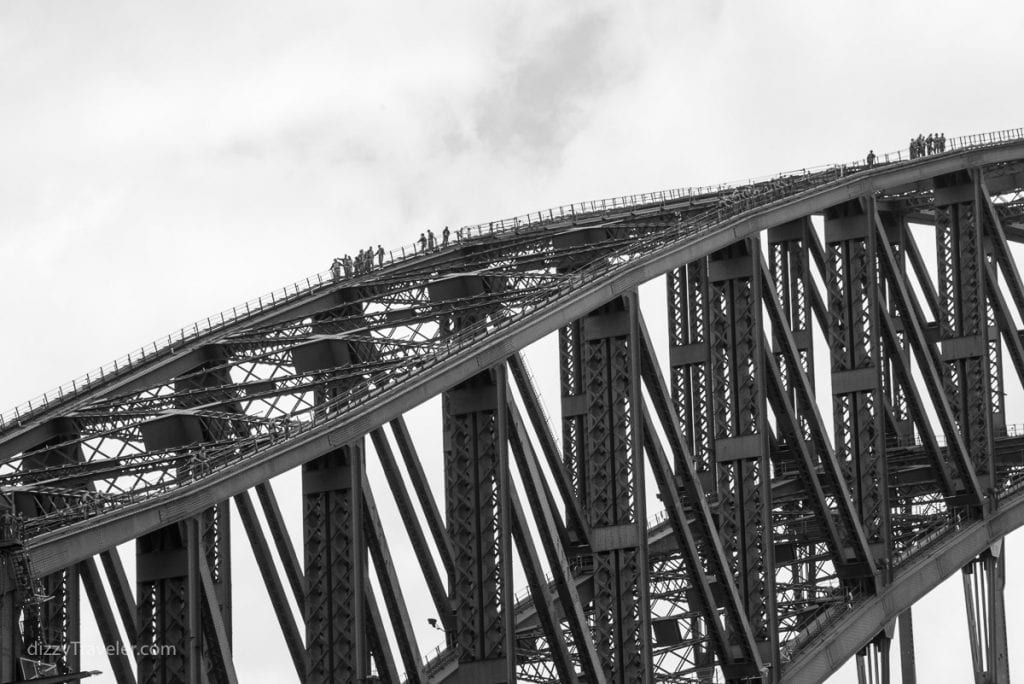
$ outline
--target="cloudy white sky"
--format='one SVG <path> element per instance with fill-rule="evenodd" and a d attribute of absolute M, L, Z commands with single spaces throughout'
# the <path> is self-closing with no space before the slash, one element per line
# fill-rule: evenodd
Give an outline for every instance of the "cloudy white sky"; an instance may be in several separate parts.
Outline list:
<path fill-rule="evenodd" d="M 93 2 L 4 0 L 0 8 L 0 284 L 4 303 L 0 405 L 8 407 L 185 324 L 327 267 L 331 257 L 377 242 L 389 247 L 411 242 L 424 228 L 473 223 L 588 198 L 738 179 L 847 159 L 901 147 L 916 132 L 943 131 L 949 136 L 1019 126 L 1021 65 L 1017 48 L 1024 7 L 1020 2 L 728 2 L 644 3 L 578 2 Z M 970 656 L 965 638 L 943 644 L 946 635 L 964 633 L 962 602 L 955 582 L 929 597 L 918 612 L 921 681 L 967 681 Z M 252 655 L 241 667 L 244 682 L 278 681 L 273 659 Z M 1011 642 L 1024 642 L 1022 617 L 1012 617 Z M 1011 579 L 1014 605 L 1024 605 L 1021 582 Z M 1010 539 L 1011 572 L 1024 538 Z M 1010 658 L 1020 673 L 1024 654 L 1018 645 Z M 834 682 L 856 681 L 848 667 Z M 280 673 L 291 667 L 281 650 Z"/>

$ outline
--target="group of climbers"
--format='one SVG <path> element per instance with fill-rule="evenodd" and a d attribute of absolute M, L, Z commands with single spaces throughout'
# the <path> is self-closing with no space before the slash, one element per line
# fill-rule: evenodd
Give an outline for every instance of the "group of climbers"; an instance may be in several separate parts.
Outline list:
<path fill-rule="evenodd" d="M 946 147 L 946 138 L 944 133 L 933 133 L 926 136 L 921 134 L 910 140 L 909 147 L 910 159 L 914 159 L 925 156 L 944 152 Z M 866 164 L 869 168 L 874 166 L 877 158 L 873 150 L 870 150 L 866 158 Z"/>
<path fill-rule="evenodd" d="M 945 152 L 946 138 L 944 133 L 934 133 L 927 136 L 920 135 L 910 140 L 910 158 L 913 159 L 928 155 Z"/>
<path fill-rule="evenodd" d="M 376 258 L 378 269 L 384 266 L 385 249 L 379 244 L 376 250 L 371 246 L 367 249 L 359 251 L 358 255 L 354 258 L 347 254 L 340 258 L 334 258 L 331 267 L 332 278 L 336 281 L 341 280 L 342 276 L 348 278 L 370 272 L 374 267 L 374 259 Z"/>
<path fill-rule="evenodd" d="M 379 244 L 375 251 L 372 245 L 369 249 L 361 250 L 357 256 L 353 258 L 347 254 L 340 258 L 334 258 L 331 267 L 332 279 L 336 282 L 344 278 L 349 278 L 367 273 L 376 268 L 382 268 L 384 265 L 385 249 Z M 448 247 L 451 236 L 451 229 L 445 225 L 439 241 L 433 231 L 429 230 L 421 234 L 417 242 L 418 248 L 414 250 L 422 253 Z M 456 233 L 457 240 L 461 240 L 463 235 L 463 229 L 459 228 Z M 373 264 L 376 258 L 376 266 Z"/>
<path fill-rule="evenodd" d="M 428 229 L 426 233 L 422 233 L 417 241 L 419 248 L 419 252 L 435 251 L 439 246 L 443 248 L 448 246 L 451 232 L 447 225 L 443 228 L 440 245 L 433 231 Z M 458 234 L 461 240 L 461 229 L 459 229 Z"/>

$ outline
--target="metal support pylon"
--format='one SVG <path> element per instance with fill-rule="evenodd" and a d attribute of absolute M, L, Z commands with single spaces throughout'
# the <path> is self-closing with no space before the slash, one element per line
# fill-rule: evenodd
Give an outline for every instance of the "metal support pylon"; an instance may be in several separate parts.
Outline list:
<path fill-rule="evenodd" d="M 708 295 L 714 472 L 717 480 L 719 529 L 758 648 L 768 668 L 760 681 L 775 682 L 779 671 L 771 526 L 770 474 L 765 377 L 762 366 L 764 329 L 761 300 L 760 245 L 758 239 L 748 239 L 711 255 L 708 269 Z M 727 680 L 740 681 L 740 676 L 726 671 Z"/>
<path fill-rule="evenodd" d="M 908 609 L 899 615 L 898 622 L 899 642 L 901 666 L 902 684 L 917 684 L 916 669 L 916 659 L 914 645 L 912 609 Z"/>
<path fill-rule="evenodd" d="M 644 516 L 644 501 L 640 372 L 640 345 L 638 329 L 638 298 L 634 292 L 595 311 L 562 332 L 563 424 L 573 425 L 572 432 L 564 435 L 567 466 L 574 471 L 578 494 L 591 527 L 594 574 L 593 621 L 594 639 L 604 671 L 609 680 L 628 682 L 647 681 L 651 675 L 651 635 L 648 591 L 649 573 Z"/>
<path fill-rule="evenodd" d="M 1009 678 L 1004 589 L 1006 578 L 1005 556 L 1002 539 L 962 570 L 974 675 L 976 684 L 1009 684 Z"/>
<path fill-rule="evenodd" d="M 890 651 L 892 636 L 892 627 L 891 625 L 857 653 L 856 657 L 858 684 L 890 684 L 891 680 L 890 665 Z"/>
<path fill-rule="evenodd" d="M 827 307 L 829 320 L 827 336 L 831 362 L 836 454 L 845 475 L 874 558 L 887 559 L 891 552 L 890 496 L 888 467 L 885 457 L 884 401 L 882 381 L 883 363 L 880 346 L 879 319 L 880 312 L 873 207 L 865 208 L 860 201 L 851 201 L 827 210 L 825 217 Z"/>
<path fill-rule="evenodd" d="M 980 212 L 984 211 L 979 179 L 963 171 L 935 179 L 934 201 L 938 266 L 938 293 L 940 301 L 939 335 L 942 342 L 942 359 L 944 390 L 951 400 L 956 418 L 982 491 L 988 497 L 995 483 L 995 471 L 992 461 L 993 429 L 1005 424 L 1001 383 L 999 340 L 992 332 L 993 316 L 985 296 L 984 277 L 985 247 L 982 238 Z"/>
<path fill-rule="evenodd" d="M 504 366 L 479 374 L 445 393 L 442 398 L 444 442 L 445 496 L 447 528 L 453 552 L 453 569 L 449 578 L 449 590 L 455 615 L 455 633 L 448 635 L 459 659 L 458 682 L 508 682 L 514 680 L 515 657 L 513 643 L 511 568 L 511 526 L 509 506 L 507 433 L 505 426 L 506 409 Z"/>
<path fill-rule="evenodd" d="M 304 465 L 302 474 L 304 547 L 306 585 L 305 606 L 307 666 L 306 681 L 312 683 L 343 681 L 360 681 L 369 674 L 369 647 L 367 641 L 364 589 L 367 567 L 366 547 L 363 536 L 361 484 L 364 464 L 363 439 L 338 448 L 332 453 Z"/>

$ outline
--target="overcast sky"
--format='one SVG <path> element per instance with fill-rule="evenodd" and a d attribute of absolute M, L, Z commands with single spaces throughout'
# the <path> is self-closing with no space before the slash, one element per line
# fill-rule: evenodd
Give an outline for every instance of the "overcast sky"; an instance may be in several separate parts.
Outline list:
<path fill-rule="evenodd" d="M 474 223 L 584 199 L 744 178 L 854 158 L 904 147 L 911 134 L 941 130 L 948 136 L 1021 126 L 1019 31 L 1024 22 L 1023 3 L 824 2 L 422 2 L 90 2 L 5 0 L 0 7 L 0 278 L 4 305 L 0 405 L 9 407 L 190 322 L 327 267 L 331 257 L 379 242 L 387 248 L 411 242 L 424 228 Z M 966 639 L 940 644 L 946 634 L 965 633 L 958 578 L 925 600 L 918 613 L 920 681 L 967 681 L 970 661 Z M 240 664 L 243 682 L 279 681 L 271 663 L 254 658 Z M 1024 641 L 1022 617 L 1011 615 L 1011 643 Z M 1012 573 L 1024 542 L 1019 533 L 1009 543 Z M 1010 658 L 1019 677 L 1024 673 L 1024 653 L 1018 645 Z M 1011 580 L 1011 601 L 1024 606 L 1020 581 Z M 292 667 L 280 650 L 281 677 Z M 835 682 L 856 681 L 849 668 Z"/>

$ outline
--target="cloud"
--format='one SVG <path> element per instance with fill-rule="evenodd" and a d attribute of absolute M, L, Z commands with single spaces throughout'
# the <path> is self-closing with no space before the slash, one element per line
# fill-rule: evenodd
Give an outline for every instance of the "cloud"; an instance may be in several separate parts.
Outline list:
<path fill-rule="evenodd" d="M 527 163 L 537 163 L 549 166 L 559 162 L 563 151 L 596 103 L 627 78 L 630 72 L 628 58 L 616 50 L 614 13 L 609 9 L 590 9 L 577 16 L 567 17 L 538 38 L 530 35 L 537 27 L 513 21 L 508 26 L 510 34 L 503 44 L 506 50 L 502 72 L 498 75 L 496 84 L 480 95 L 474 103 L 474 127 L 479 140 L 498 157 L 516 157 Z"/>

